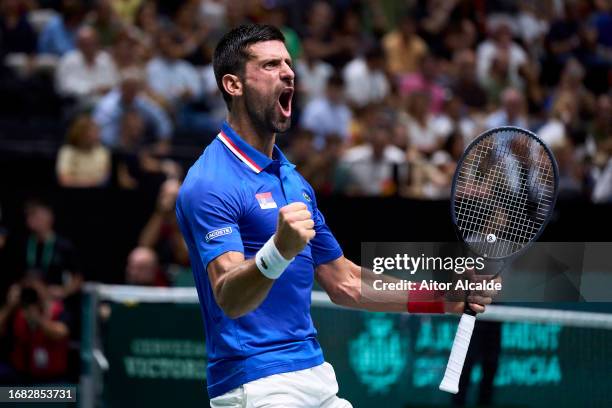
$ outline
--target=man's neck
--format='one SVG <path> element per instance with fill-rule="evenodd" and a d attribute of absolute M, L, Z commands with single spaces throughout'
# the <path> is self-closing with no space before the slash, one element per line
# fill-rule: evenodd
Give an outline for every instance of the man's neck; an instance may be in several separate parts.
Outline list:
<path fill-rule="evenodd" d="M 45 242 L 49 240 L 54 235 L 53 230 L 48 230 L 50 231 L 40 231 L 35 233 L 36 237 L 39 242 Z"/>
<path fill-rule="evenodd" d="M 228 118 L 228 123 L 248 144 L 268 157 L 272 159 L 272 154 L 275 141 L 275 134 L 258 128 L 244 115 L 232 115 L 231 112 Z"/>

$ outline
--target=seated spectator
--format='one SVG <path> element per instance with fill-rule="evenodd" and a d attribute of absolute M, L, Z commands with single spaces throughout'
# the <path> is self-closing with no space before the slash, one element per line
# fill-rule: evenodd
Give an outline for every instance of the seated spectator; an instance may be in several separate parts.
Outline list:
<path fill-rule="evenodd" d="M 169 30 L 165 30 L 158 33 L 156 40 L 156 46 L 159 54 L 148 63 L 146 69 L 148 86 L 156 93 L 164 99 L 166 107 L 171 110 L 178 108 L 185 103 L 191 102 L 201 95 L 201 88 L 198 74 L 196 69 L 189 63 L 181 59 L 181 42 L 176 32 Z"/>
<path fill-rule="evenodd" d="M 520 91 L 513 88 L 508 88 L 503 91 L 501 98 L 502 105 L 500 109 L 490 114 L 485 121 L 487 129 L 501 126 L 515 126 L 527 129 L 529 125 L 524 102 L 524 99 Z"/>
<path fill-rule="evenodd" d="M 66 53 L 60 60 L 56 72 L 56 86 L 59 94 L 76 98 L 81 103 L 93 102 L 106 93 L 118 83 L 118 76 L 116 67 L 110 55 L 99 48 L 97 33 L 93 28 L 86 26 L 79 29 L 77 36 L 77 49 Z"/>
<path fill-rule="evenodd" d="M 556 159 L 558 166 L 559 177 L 558 196 L 560 200 L 578 199 L 583 198 L 584 190 L 583 182 L 586 172 L 583 164 L 579 159 L 572 141 L 568 141 L 563 144 L 556 145 L 552 150 L 553 154 Z M 605 196 L 601 191 L 596 191 L 596 197 L 599 198 Z"/>
<path fill-rule="evenodd" d="M 553 107 L 549 120 L 539 129 L 538 136 L 551 148 L 566 145 L 571 139 L 568 134 L 568 130 L 579 120 L 576 102 L 570 94 L 559 95 L 559 96 Z"/>
<path fill-rule="evenodd" d="M 346 150 L 341 159 L 340 166 L 347 173 L 347 181 L 345 192 L 352 195 L 388 195 L 393 194 L 397 191 L 400 173 L 404 172 L 403 166 L 406 158 L 404 151 L 391 144 L 391 126 L 380 123 L 369 131 L 367 135 L 366 144 L 353 147 Z"/>
<path fill-rule="evenodd" d="M 409 14 L 405 14 L 401 19 L 397 28 L 384 36 L 382 41 L 384 46 L 388 70 L 392 75 L 399 76 L 416 72 L 418 68 L 418 63 L 427 52 L 428 48 L 426 43 L 416 34 L 416 24 L 413 17 Z"/>
<path fill-rule="evenodd" d="M 38 51 L 42 54 L 51 54 L 59 57 L 66 53 L 75 49 L 76 45 L 76 31 L 84 19 L 85 11 L 83 4 L 80 0 L 62 0 L 60 15 L 56 16 L 49 20 L 40 34 L 38 41 Z"/>
<path fill-rule="evenodd" d="M 413 92 L 407 99 L 405 112 L 401 112 L 399 119 L 400 128 L 403 134 L 404 140 L 401 146 L 406 146 L 417 151 L 421 155 L 429 156 L 442 147 L 448 132 L 447 127 L 442 123 L 437 121 L 435 116 L 428 111 L 429 104 L 429 94 L 421 92 Z"/>
<path fill-rule="evenodd" d="M 141 41 L 147 45 L 148 48 L 152 53 L 154 40 L 161 29 L 161 23 L 158 17 L 158 7 L 156 1 L 152 0 L 143 0 L 136 11 L 134 19 L 134 23 Z"/>
<path fill-rule="evenodd" d="M 352 117 L 352 112 L 346 103 L 343 94 L 344 88 L 344 82 L 342 78 L 339 74 L 335 74 L 329 80 L 325 96 L 314 100 L 305 106 L 301 119 L 301 127 L 313 132 L 315 136 L 315 147 L 319 150 L 323 148 L 327 136 L 332 134 L 339 135 L 345 143 L 349 140 L 349 128 Z"/>
<path fill-rule="evenodd" d="M 307 21 L 303 36 L 303 46 L 304 52 L 308 53 L 312 59 L 325 61 L 337 70 L 343 66 L 354 57 L 354 53 L 357 45 L 355 39 L 341 35 L 334 29 L 335 11 L 328 2 L 318 0 L 312 3 L 307 14 Z"/>
<path fill-rule="evenodd" d="M 448 137 L 442 149 L 437 151 L 429 158 L 421 157 L 411 158 L 410 179 L 405 188 L 402 189 L 402 194 L 412 198 L 425 199 L 448 199 L 450 195 L 451 186 L 457 162 L 460 158 L 463 152 L 465 145 L 463 135 L 456 128 Z"/>
<path fill-rule="evenodd" d="M 137 111 L 144 120 L 146 128 L 150 130 L 151 138 L 156 141 L 160 150 L 167 149 L 173 128 L 170 119 L 164 110 L 143 92 L 144 75 L 139 69 L 129 69 L 121 72 L 120 86 L 107 94 L 99 101 L 94 110 L 93 115 L 94 120 L 101 129 L 101 138 L 103 143 L 112 148 L 118 146 L 121 133 L 121 123 L 124 111 L 131 109 Z"/>
<path fill-rule="evenodd" d="M 451 84 L 451 88 L 454 94 L 463 101 L 463 102 L 471 111 L 481 112 L 485 110 L 487 106 L 487 95 L 479 83 L 476 76 L 476 60 L 475 53 L 471 50 L 462 50 L 455 54 L 453 60 L 454 80 Z"/>
<path fill-rule="evenodd" d="M 177 44 L 178 48 L 177 53 L 180 58 L 185 60 L 194 65 L 202 65 L 200 49 L 205 41 L 209 31 L 208 27 L 204 25 L 198 17 L 198 6 L 197 2 L 184 2 L 177 10 L 174 14 L 173 21 L 176 28 L 176 36 L 180 39 Z"/>
<path fill-rule="evenodd" d="M 19 0 L 5 0 L 0 5 L 0 57 L 4 58 L 5 54 L 16 53 L 32 54 L 36 51 L 37 34 L 29 22 L 27 13 L 23 12 L 20 7 Z"/>
<path fill-rule="evenodd" d="M 495 59 L 501 54 L 506 55 L 508 70 L 509 82 L 515 86 L 520 86 L 522 82 L 519 75 L 519 68 L 527 62 L 527 55 L 520 45 L 514 42 L 512 38 L 512 28 L 510 21 L 504 19 L 500 19 L 494 24 L 492 24 L 490 37 L 480 44 L 477 49 L 477 75 L 482 84 L 488 77 Z"/>
<path fill-rule="evenodd" d="M 95 4 L 93 9 L 86 20 L 86 24 L 91 25 L 97 33 L 101 46 L 105 48 L 112 46 L 115 42 L 122 29 L 122 25 L 121 22 L 115 13 L 111 3 L 112 0 L 95 0 Z"/>
<path fill-rule="evenodd" d="M 54 227 L 55 218 L 53 210 L 50 205 L 38 200 L 29 200 L 25 206 L 26 223 L 30 233 L 27 240 L 20 250 L 17 268 L 28 276 L 38 277 L 49 289 L 49 294 L 56 299 L 65 299 L 77 295 L 80 291 L 83 280 L 78 268 L 76 252 L 72 243 L 55 232 Z"/>
<path fill-rule="evenodd" d="M 481 85 L 486 93 L 487 99 L 489 102 L 489 109 L 493 109 L 499 106 L 501 102 L 501 94 L 504 89 L 511 87 L 508 62 L 507 53 L 501 52 L 495 56 L 488 72 L 485 78 L 481 80 Z"/>
<path fill-rule="evenodd" d="M 152 249 L 144 247 L 137 247 L 130 252 L 127 261 L 125 281 L 127 285 L 150 286 L 163 287 L 168 286 L 166 278 L 163 275 L 159 267 L 157 254 Z"/>
<path fill-rule="evenodd" d="M 39 280 L 29 280 L 20 286 L 14 285 L 9 292 L 6 303 L 0 310 L 0 335 L 8 335 L 11 346 L 10 360 L 19 377 L 19 383 L 23 384 L 42 383 L 57 383 L 67 381 L 68 371 L 69 338 L 70 332 L 68 323 L 69 319 L 60 300 L 54 300 L 46 294 L 45 285 Z"/>
<path fill-rule="evenodd" d="M 121 71 L 132 68 L 143 68 L 144 63 L 147 52 L 143 43 L 132 30 L 126 29 L 119 33 L 111 51 L 113 59 L 118 70 Z"/>
<path fill-rule="evenodd" d="M 161 180 L 168 178 L 179 178 L 183 172 L 176 163 L 167 159 L 163 160 L 156 157 L 156 148 L 147 143 L 145 131 L 145 122 L 139 111 L 132 109 L 124 111 L 121 121 L 119 143 L 115 149 L 114 156 L 117 172 L 117 180 L 120 187 L 126 189 L 136 189 L 142 182 L 156 184 Z"/>
<path fill-rule="evenodd" d="M 609 158 L 605 166 L 602 171 L 600 171 L 596 179 L 595 185 L 593 189 L 592 198 L 593 202 L 598 203 L 612 203 L 612 158 Z"/>
<path fill-rule="evenodd" d="M 343 70 L 343 76 L 345 84 L 345 93 L 349 102 L 354 106 L 359 107 L 364 107 L 365 105 L 382 102 L 388 95 L 390 91 L 390 86 L 385 73 L 385 66 L 384 53 L 382 49 L 378 47 L 373 47 L 366 52 L 364 57 L 357 57 L 347 64 Z"/>
<path fill-rule="evenodd" d="M 580 117 L 589 117 L 595 112 L 596 100 L 593 94 L 584 84 L 586 76 L 586 71 L 579 61 L 573 58 L 568 60 L 563 68 L 560 81 L 556 89 L 552 92 L 550 101 L 554 101 L 558 94 L 562 94 L 566 93 L 570 94 L 577 104 Z"/>
<path fill-rule="evenodd" d="M 296 81 L 297 89 L 301 98 L 299 101 L 304 106 L 313 100 L 319 98 L 324 97 L 328 81 L 334 72 L 333 67 L 329 64 L 319 59 L 313 57 L 308 48 L 305 48 L 301 58 L 296 61 L 295 65 Z"/>
<path fill-rule="evenodd" d="M 546 51 L 542 78 L 546 85 L 553 85 L 557 83 L 562 69 L 567 62 L 574 57 L 581 45 L 580 3 L 568 1 L 562 4 L 563 10 L 558 17 L 551 22 L 550 28 L 545 38 Z"/>
<path fill-rule="evenodd" d="M 68 132 L 66 143 L 60 149 L 57 157 L 56 170 L 59 184 L 64 187 L 77 187 L 82 188 L 103 186 L 108 181 L 111 168 L 110 151 L 100 143 L 98 127 L 89 115 L 81 115 L 74 120 Z"/>
<path fill-rule="evenodd" d="M 457 95 L 449 94 L 444 104 L 443 112 L 435 117 L 435 127 L 445 139 L 456 133 L 462 140 L 466 146 L 476 137 L 481 130 L 474 119 L 464 108 L 463 102 Z M 445 145 L 449 142 L 447 141 Z"/>
<path fill-rule="evenodd" d="M 159 261 L 167 276 L 171 278 L 174 283 L 177 280 L 184 280 L 186 274 L 191 279 L 191 273 L 187 246 L 184 241 L 176 220 L 175 209 L 176 200 L 180 186 L 180 182 L 176 179 L 168 179 L 161 186 L 157 201 L 157 204 L 154 212 L 141 232 L 139 239 L 139 246 L 153 249 L 159 256 Z"/>
<path fill-rule="evenodd" d="M 441 111 L 445 95 L 445 90 L 436 82 L 438 73 L 438 61 L 432 54 L 426 54 L 419 60 L 418 67 L 418 71 L 410 74 L 404 75 L 399 78 L 399 84 L 400 94 L 404 96 L 408 96 L 415 92 L 425 93 L 428 94 L 429 101 L 428 110 L 433 113 L 438 113 Z"/>
<path fill-rule="evenodd" d="M 590 139 L 594 142 L 595 146 L 596 154 L 595 164 L 602 165 L 606 162 L 608 158 L 612 157 L 612 96 L 607 94 L 603 94 L 598 97 L 595 115 L 588 131 Z"/>

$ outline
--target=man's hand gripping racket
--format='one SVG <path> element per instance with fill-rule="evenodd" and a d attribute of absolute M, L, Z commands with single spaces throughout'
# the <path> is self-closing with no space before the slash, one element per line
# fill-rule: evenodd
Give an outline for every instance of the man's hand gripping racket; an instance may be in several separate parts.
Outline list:
<path fill-rule="evenodd" d="M 551 217 L 557 197 L 558 169 L 554 157 L 546 145 L 534 134 L 524 129 L 513 127 L 500 127 L 489 130 L 477 137 L 467 148 L 458 163 L 453 180 L 451 199 L 451 215 L 458 235 L 470 251 L 489 260 L 500 261 L 502 265 L 496 275 L 500 273 L 509 262 L 538 238 Z M 476 320 L 476 313 L 466 305 L 458 327 L 443 380 L 438 389 L 454 394 L 458 392 L 460 378 Z"/>

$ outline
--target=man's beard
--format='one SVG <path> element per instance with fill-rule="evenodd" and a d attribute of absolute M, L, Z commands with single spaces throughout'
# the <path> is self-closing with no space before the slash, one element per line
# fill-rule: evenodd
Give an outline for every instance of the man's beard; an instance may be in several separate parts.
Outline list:
<path fill-rule="evenodd" d="M 245 108 L 250 120 L 255 128 L 266 132 L 275 133 L 282 133 L 288 130 L 291 125 L 291 117 L 285 118 L 278 111 L 277 105 L 278 99 L 267 100 L 256 92 L 251 90 L 247 85 L 244 89 Z"/>

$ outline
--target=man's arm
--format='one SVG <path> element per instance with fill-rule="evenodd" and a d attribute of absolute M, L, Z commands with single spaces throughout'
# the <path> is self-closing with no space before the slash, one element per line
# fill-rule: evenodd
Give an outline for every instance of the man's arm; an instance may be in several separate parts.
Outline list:
<path fill-rule="evenodd" d="M 352 308 L 383 312 L 406 312 L 408 302 L 410 298 L 410 291 L 381 291 L 375 290 L 373 284 L 374 280 L 381 280 L 386 283 L 396 282 L 400 280 L 388 275 L 377 275 L 368 269 L 360 267 L 343 256 L 335 260 L 321 265 L 316 270 L 316 278 L 318 282 L 328 294 L 333 302 L 339 305 Z M 476 313 L 484 312 L 486 304 L 491 304 L 493 292 L 474 292 L 468 297 L 469 305 Z M 444 311 L 448 313 L 463 313 L 465 302 L 446 301 L 442 296 L 437 299 L 427 299 L 427 300 L 444 302 Z"/>
<path fill-rule="evenodd" d="M 217 303 L 227 316 L 233 319 L 240 317 L 257 308 L 267 296 L 274 282 L 275 281 L 264 276 L 257 267 L 254 259 L 245 260 L 243 253 L 231 251 L 224 254 L 209 263 L 208 268 L 208 276 L 210 280 L 214 296 Z"/>
<path fill-rule="evenodd" d="M 215 299 L 220 308 L 232 319 L 243 316 L 258 307 L 267 296 L 275 280 L 267 277 L 256 263 L 256 258 L 245 260 L 242 253 L 234 251 L 229 251 L 216 258 L 208 264 L 208 274 Z M 281 256 L 286 260 L 293 259 L 308 243 L 315 236 L 314 225 L 311 214 L 302 202 L 288 205 L 279 210 L 277 227 L 273 242 Z"/>

